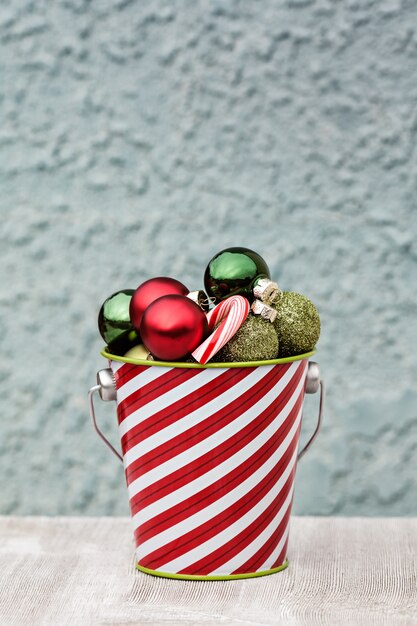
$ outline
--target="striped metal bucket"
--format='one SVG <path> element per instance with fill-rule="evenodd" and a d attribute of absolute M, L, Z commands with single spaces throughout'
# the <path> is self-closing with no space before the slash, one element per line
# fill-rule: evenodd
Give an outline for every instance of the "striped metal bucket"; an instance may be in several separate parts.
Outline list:
<path fill-rule="evenodd" d="M 136 545 L 137 568 L 146 573 L 173 578 L 194 579 L 229 579 L 259 576 L 279 571 L 286 568 L 289 525 L 297 460 L 312 442 L 320 426 L 324 397 L 317 364 L 308 361 L 312 353 L 292 358 L 261 362 L 217 364 L 167 363 L 120 358 L 103 352 L 109 361 L 109 368 L 98 373 L 98 384 L 90 390 L 90 408 L 96 430 L 124 464 Z M 102 399 L 116 399 L 122 455 L 110 444 L 98 428 L 94 411 L 93 394 L 97 389 Z M 303 405 L 305 393 L 315 391 L 321 386 L 319 419 L 315 432 L 302 451 L 298 452 Z"/>

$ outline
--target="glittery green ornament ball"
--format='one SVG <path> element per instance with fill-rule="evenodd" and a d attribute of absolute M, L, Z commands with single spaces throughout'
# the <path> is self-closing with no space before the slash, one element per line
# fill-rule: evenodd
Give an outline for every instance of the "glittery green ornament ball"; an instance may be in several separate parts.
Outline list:
<path fill-rule="evenodd" d="M 284 357 L 307 353 L 314 349 L 320 335 L 320 318 L 317 310 L 314 304 L 304 295 L 294 292 L 283 292 L 282 296 L 277 304 L 272 305 L 277 311 L 277 316 L 273 324 L 278 334 L 279 346 L 279 357 Z"/>
<path fill-rule="evenodd" d="M 278 339 L 277 334 L 272 323 L 259 317 L 250 314 L 241 327 L 237 332 L 229 341 L 214 357 L 212 361 L 223 362 L 241 362 L 267 360 L 276 358 L 278 351 Z"/>

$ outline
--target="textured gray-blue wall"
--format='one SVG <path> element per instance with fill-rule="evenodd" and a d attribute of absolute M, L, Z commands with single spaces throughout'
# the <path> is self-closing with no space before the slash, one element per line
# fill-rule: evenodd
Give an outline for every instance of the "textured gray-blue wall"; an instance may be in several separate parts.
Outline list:
<path fill-rule="evenodd" d="M 231 245 L 249 246 L 264 255 L 282 288 L 300 291 L 316 302 L 323 322 L 317 357 L 328 385 L 328 403 L 323 433 L 298 468 L 295 509 L 298 513 L 364 515 L 417 515 L 416 480 L 417 417 L 416 308 L 417 259 L 416 220 L 417 164 L 417 4 L 409 0 L 332 2 L 315 0 L 254 1 L 74 0 L 9 0 L 0 6 L 1 76 L 0 89 L 1 333 L 0 512 L 28 514 L 126 514 L 128 510 L 122 469 L 91 430 L 85 393 L 104 361 L 98 353 L 102 343 L 96 328 L 97 311 L 105 297 L 119 288 L 134 287 L 153 275 L 172 275 L 193 288 L 201 288 L 205 264 L 216 251 Z M 115 408 L 100 402 L 99 411 L 107 432 L 116 440 Z M 303 436 L 313 429 L 318 397 L 307 398 Z"/>

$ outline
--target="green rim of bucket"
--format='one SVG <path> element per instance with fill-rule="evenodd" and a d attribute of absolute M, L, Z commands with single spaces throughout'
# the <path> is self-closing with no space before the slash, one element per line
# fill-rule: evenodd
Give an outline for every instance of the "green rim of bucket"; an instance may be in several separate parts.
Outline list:
<path fill-rule="evenodd" d="M 284 563 L 279 567 L 263 571 L 244 574 L 237 574 L 213 576 L 184 575 L 152 570 L 137 564 L 136 569 L 144 573 L 159 577 L 181 580 L 236 580 L 260 577 L 276 573 L 287 568 L 289 563 L 287 558 Z"/>
<path fill-rule="evenodd" d="M 200 369 L 211 368 L 225 368 L 250 367 L 254 367 L 287 363 L 310 358 L 312 356 L 316 353 L 316 349 L 304 354 L 270 360 L 243 362 L 229 362 L 209 363 L 205 364 L 180 362 L 147 360 L 141 359 L 135 359 L 118 356 L 110 353 L 106 351 L 107 346 L 99 353 L 104 357 L 113 361 L 119 361 L 125 363 L 150 366 L 189 368 L 196 368 Z"/>

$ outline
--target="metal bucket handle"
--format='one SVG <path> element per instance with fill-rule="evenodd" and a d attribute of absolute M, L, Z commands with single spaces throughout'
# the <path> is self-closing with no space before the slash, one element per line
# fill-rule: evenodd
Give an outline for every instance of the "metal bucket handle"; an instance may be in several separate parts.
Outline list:
<path fill-rule="evenodd" d="M 107 401 L 116 400 L 116 386 L 112 370 L 109 368 L 100 370 L 97 374 L 97 384 L 90 388 L 88 393 L 90 413 L 94 428 L 98 435 L 118 459 L 123 463 L 123 458 L 120 454 L 109 441 L 100 429 L 97 423 L 94 405 L 94 393 L 98 392 L 102 400 Z M 316 393 L 320 387 L 319 411 L 315 430 L 310 438 L 298 454 L 298 461 L 302 458 L 316 438 L 321 428 L 324 411 L 325 399 L 325 389 L 324 382 L 320 377 L 319 365 L 315 362 L 309 362 L 306 383 L 305 392 L 308 394 Z"/>
<path fill-rule="evenodd" d="M 109 441 L 100 429 L 97 423 L 94 405 L 94 393 L 98 392 L 102 400 L 107 401 L 116 400 L 116 386 L 113 373 L 110 368 L 100 370 L 97 374 L 97 384 L 90 388 L 88 394 L 90 413 L 94 428 L 98 435 L 118 459 L 123 463 L 123 459 L 121 455 Z"/>

